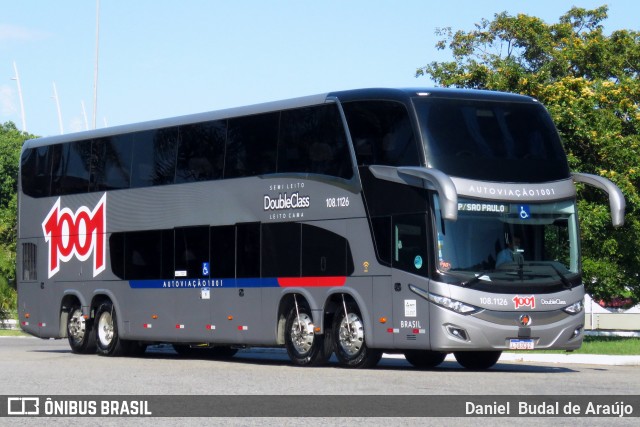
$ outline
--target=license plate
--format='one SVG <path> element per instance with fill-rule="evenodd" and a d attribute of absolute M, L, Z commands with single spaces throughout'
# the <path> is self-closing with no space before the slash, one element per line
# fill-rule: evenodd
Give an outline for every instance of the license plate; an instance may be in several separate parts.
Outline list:
<path fill-rule="evenodd" d="M 533 350 L 535 346 L 534 345 L 534 340 L 530 339 L 510 339 L 509 348 L 511 350 Z"/>

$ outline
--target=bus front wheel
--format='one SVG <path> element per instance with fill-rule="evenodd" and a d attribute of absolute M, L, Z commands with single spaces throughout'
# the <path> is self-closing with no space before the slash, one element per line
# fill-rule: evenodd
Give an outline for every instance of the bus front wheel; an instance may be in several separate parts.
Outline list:
<path fill-rule="evenodd" d="M 500 357 L 502 352 L 500 351 L 462 351 L 458 352 L 454 352 L 454 356 L 459 364 L 468 369 L 477 370 L 483 370 L 488 369 L 495 365 Z"/>
<path fill-rule="evenodd" d="M 318 366 L 326 363 L 331 355 L 330 346 L 328 340 L 327 335 L 316 335 L 314 331 L 315 327 L 313 321 L 310 308 L 306 304 L 302 303 L 296 306 L 292 306 L 287 316 L 285 324 L 285 346 L 290 359 L 295 364 L 299 366 Z"/>
<path fill-rule="evenodd" d="M 369 348 L 365 341 L 365 336 L 364 323 L 360 312 L 355 304 L 345 304 L 346 310 L 342 308 L 338 309 L 335 315 L 332 329 L 333 337 L 333 344 L 336 356 L 340 364 L 345 367 L 354 368 L 371 368 L 377 365 L 382 356 L 382 351 Z"/>

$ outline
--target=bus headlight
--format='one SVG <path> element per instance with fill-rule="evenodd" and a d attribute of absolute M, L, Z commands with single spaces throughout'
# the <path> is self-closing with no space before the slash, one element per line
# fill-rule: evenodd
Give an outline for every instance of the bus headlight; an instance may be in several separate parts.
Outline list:
<path fill-rule="evenodd" d="M 409 289 L 420 296 L 435 304 L 460 314 L 467 315 L 479 311 L 480 308 L 446 297 L 426 291 L 413 285 L 409 285 Z"/>
<path fill-rule="evenodd" d="M 580 300 L 564 308 L 563 311 L 570 314 L 574 315 L 579 313 L 583 310 L 584 304 L 583 305 L 583 300 Z"/>

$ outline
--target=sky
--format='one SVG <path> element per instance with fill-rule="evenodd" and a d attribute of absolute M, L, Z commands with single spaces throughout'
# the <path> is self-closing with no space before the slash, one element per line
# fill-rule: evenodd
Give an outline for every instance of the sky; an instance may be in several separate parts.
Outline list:
<path fill-rule="evenodd" d="M 95 127 L 100 128 L 347 89 L 374 87 L 431 87 L 435 84 L 427 77 L 415 77 L 416 69 L 433 61 L 451 60 L 450 52 L 436 50 L 436 29 L 445 27 L 468 31 L 484 18 L 491 20 L 496 13 L 505 11 L 512 15 L 524 13 L 553 23 L 573 6 L 592 9 L 607 3 L 610 16 L 604 23 L 606 33 L 619 29 L 639 30 L 640 3 L 636 0 L 497 0 L 489 1 L 467 0 L 442 1 L 424 0 L 34 0 L 0 0 L 0 123 L 11 121 L 23 131 L 20 97 L 22 93 L 26 130 L 33 135 L 44 136 L 81 131 Z M 98 73 L 97 88 L 94 92 L 96 57 Z"/>

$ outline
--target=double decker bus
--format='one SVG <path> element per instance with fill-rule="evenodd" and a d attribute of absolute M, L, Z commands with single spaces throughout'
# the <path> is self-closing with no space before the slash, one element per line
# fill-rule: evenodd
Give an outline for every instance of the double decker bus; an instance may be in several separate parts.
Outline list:
<path fill-rule="evenodd" d="M 294 365 L 323 365 L 334 353 L 340 365 L 356 368 L 376 366 L 383 352 L 402 353 L 413 366 L 424 368 L 438 366 L 449 352 L 466 368 L 485 369 L 494 365 L 504 349 L 577 349 L 583 340 L 584 314 L 575 182 L 593 185 L 608 193 L 614 227 L 623 224 L 625 201 L 618 187 L 602 177 L 571 172 L 557 132 L 545 108 L 533 98 L 506 93 L 442 89 L 367 89 L 343 91 L 278 102 L 26 141 L 20 164 L 17 271 L 20 323 L 24 331 L 41 338 L 67 338 L 73 352 L 112 356 L 141 353 L 152 343 L 171 343 L 178 353 L 203 352 L 222 359 L 245 347 L 284 347 Z"/>

